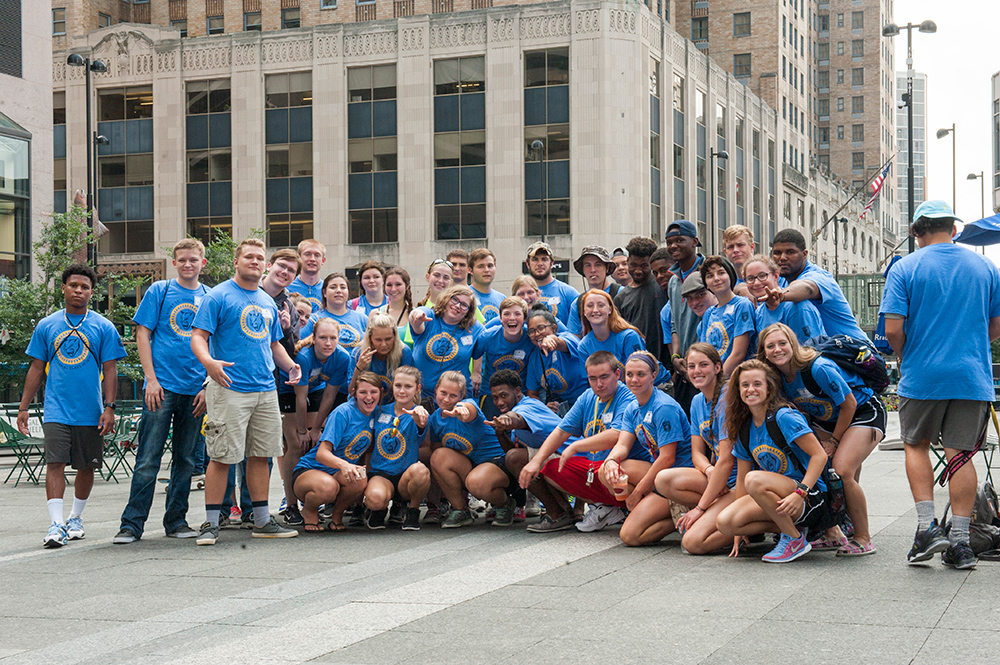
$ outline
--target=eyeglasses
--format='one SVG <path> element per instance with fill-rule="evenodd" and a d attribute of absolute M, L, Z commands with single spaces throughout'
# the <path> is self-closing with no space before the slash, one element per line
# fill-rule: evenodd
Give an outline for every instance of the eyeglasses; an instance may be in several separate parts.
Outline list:
<path fill-rule="evenodd" d="M 448 305 L 454 307 L 460 311 L 465 312 L 469 310 L 472 305 L 461 300 L 457 300 L 454 298 L 450 298 Z"/>
<path fill-rule="evenodd" d="M 453 268 L 454 266 L 451 262 L 445 259 L 439 259 L 441 258 L 433 260 L 431 267 L 441 264 L 447 265 L 449 268 Z"/>
<path fill-rule="evenodd" d="M 763 281 L 770 276 L 770 273 L 761 273 L 754 276 L 750 275 L 746 275 L 744 279 L 747 284 L 752 284 L 758 281 Z"/>
<path fill-rule="evenodd" d="M 529 336 L 536 336 L 544 334 L 545 332 L 553 327 L 551 324 L 543 324 L 545 325 L 540 325 L 534 328 L 528 328 L 527 332 Z"/>

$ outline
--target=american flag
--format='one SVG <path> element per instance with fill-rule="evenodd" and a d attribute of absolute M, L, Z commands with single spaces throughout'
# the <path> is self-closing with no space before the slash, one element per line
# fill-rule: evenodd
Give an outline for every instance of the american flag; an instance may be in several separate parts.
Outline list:
<path fill-rule="evenodd" d="M 873 206 L 882 188 L 891 166 L 891 161 L 888 161 L 882 171 L 871 181 L 870 185 L 872 190 L 872 194 L 859 218 L 859 222 L 863 220 L 868 212 Z"/>

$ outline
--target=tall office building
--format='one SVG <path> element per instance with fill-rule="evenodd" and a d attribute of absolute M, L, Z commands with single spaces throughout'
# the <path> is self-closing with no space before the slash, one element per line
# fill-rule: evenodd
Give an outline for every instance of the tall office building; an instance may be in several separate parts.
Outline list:
<path fill-rule="evenodd" d="M 913 153 L 912 158 L 914 174 L 914 209 L 926 198 L 927 184 L 927 169 L 926 165 L 927 145 L 927 78 L 925 74 L 915 72 L 913 78 L 913 106 L 912 110 L 913 124 Z M 900 213 L 899 220 L 900 241 L 905 237 L 910 223 L 908 200 L 908 166 L 910 162 L 908 147 L 908 110 L 903 104 L 903 97 L 908 87 L 907 72 L 896 72 L 896 109 L 897 123 L 896 140 L 897 148 L 896 173 L 897 189 L 900 201 L 899 206 Z"/>
<path fill-rule="evenodd" d="M 991 84 L 992 88 L 991 102 L 992 106 L 992 125 L 991 129 L 992 137 L 993 168 L 992 187 L 992 208 L 994 212 L 1000 213 L 1000 71 L 992 76 Z"/>

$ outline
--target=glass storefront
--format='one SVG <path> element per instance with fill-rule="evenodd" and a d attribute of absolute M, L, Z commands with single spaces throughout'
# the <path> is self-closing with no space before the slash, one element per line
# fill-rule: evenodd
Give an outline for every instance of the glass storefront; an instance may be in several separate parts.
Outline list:
<path fill-rule="evenodd" d="M 30 231 L 30 134 L 0 112 L 0 276 L 15 278 L 30 277 L 31 236 Z"/>

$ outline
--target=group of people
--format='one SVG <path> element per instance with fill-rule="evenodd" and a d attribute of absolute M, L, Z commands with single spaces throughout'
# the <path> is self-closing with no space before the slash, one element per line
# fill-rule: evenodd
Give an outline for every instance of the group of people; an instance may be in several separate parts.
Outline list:
<path fill-rule="evenodd" d="M 812 338 L 841 335 L 869 344 L 834 277 L 811 261 L 803 234 L 789 228 L 774 235 L 769 255 L 757 254 L 751 229 L 734 225 L 723 232 L 723 254 L 703 257 L 694 223 L 679 219 L 668 226 L 664 244 L 639 236 L 620 249 L 586 246 L 572 265 L 586 284 L 583 293 L 553 276 L 554 252 L 544 241 L 532 244 L 509 297 L 493 289 L 497 261 L 490 249 L 456 250 L 427 266 L 425 293 L 417 299 L 407 270 L 368 260 L 357 271 L 357 298 L 343 272 L 323 273 L 327 249 L 314 239 L 266 256 L 264 243 L 251 237 L 236 247 L 234 277 L 210 289 L 199 283 L 205 248 L 195 239 L 181 240 L 172 251 L 177 277 L 148 288 L 135 314 L 137 345 L 146 380 L 132 488 L 114 543 L 131 543 L 142 538 L 171 424 L 172 460 L 163 525 L 167 535 L 211 546 L 234 519 L 263 539 L 358 527 L 416 530 L 429 523 L 455 529 L 474 523 L 470 499 L 486 503 L 491 524 L 502 528 L 544 509 L 527 531 L 598 530 L 619 523 L 621 540 L 629 547 L 654 543 L 677 530 L 686 553 L 741 552 L 767 532 L 777 536 L 764 561 L 784 563 L 817 549 L 848 557 L 874 554 L 860 467 L 885 434 L 886 408 L 866 379 L 816 352 Z M 1000 336 L 1000 270 L 951 243 L 955 214 L 942 202 L 924 202 L 911 226 L 921 249 L 891 270 L 883 300 L 887 337 L 902 361 L 900 420 L 919 523 L 909 561 L 921 562 L 941 551 L 944 563 L 963 569 L 976 565 L 967 536 L 977 476 L 969 459 L 993 397 L 988 342 Z M 43 545 L 54 548 L 85 535 L 81 518 L 101 456 L 101 436 L 114 426 L 115 361 L 126 354 L 114 326 L 87 306 L 97 277 L 88 266 L 72 266 L 63 275 L 64 308 L 39 323 L 27 352 L 32 358 L 17 425 L 27 430 L 27 408 L 45 378 L 44 422 L 50 525 Z M 947 537 L 935 520 L 928 444 L 941 436 L 948 456 L 954 517 Z M 206 519 L 197 531 L 186 522 L 191 476 L 204 465 Z M 285 495 L 275 520 L 267 496 L 272 459 L 276 457 Z M 73 509 L 63 520 L 64 469 L 68 463 L 77 471 Z M 957 313 L 942 306 L 962 279 L 964 311 Z M 844 488 L 845 512 L 831 506 L 832 478 Z M 956 371 L 941 369 L 940 357 L 959 358 Z M 236 474 L 247 498 L 232 497 Z M 958 318 L 964 335 L 951 334 Z"/>

